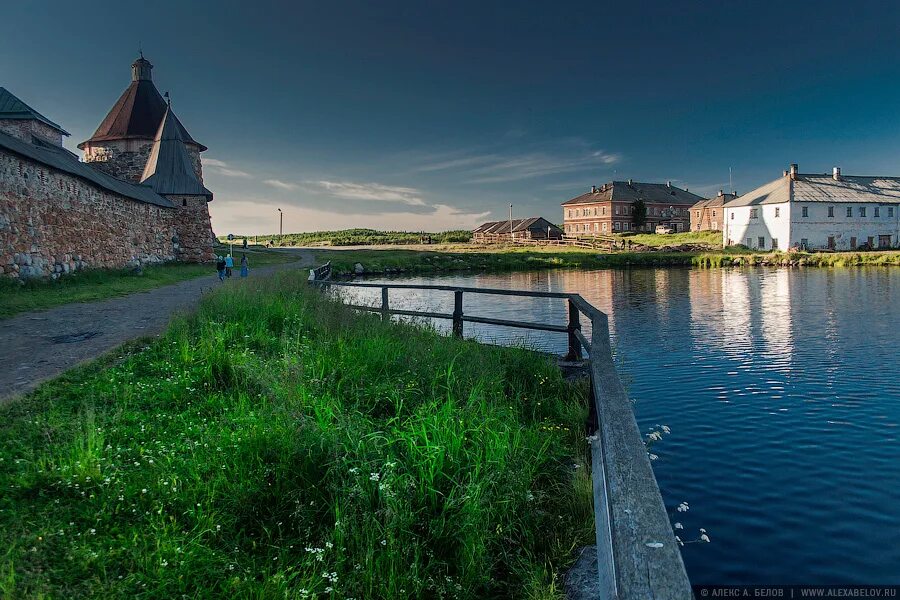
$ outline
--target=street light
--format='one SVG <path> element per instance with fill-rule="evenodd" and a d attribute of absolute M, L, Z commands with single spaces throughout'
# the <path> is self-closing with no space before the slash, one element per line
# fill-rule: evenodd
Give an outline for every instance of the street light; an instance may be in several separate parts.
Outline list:
<path fill-rule="evenodd" d="M 283 213 L 282 209 L 278 208 L 279 216 L 279 244 L 280 244 L 283 233 Z"/>

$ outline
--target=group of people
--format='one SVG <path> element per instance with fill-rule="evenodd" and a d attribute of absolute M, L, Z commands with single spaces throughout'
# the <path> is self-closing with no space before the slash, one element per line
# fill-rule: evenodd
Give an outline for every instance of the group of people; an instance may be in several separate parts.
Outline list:
<path fill-rule="evenodd" d="M 232 276 L 232 273 L 234 265 L 234 259 L 230 253 L 225 256 L 216 256 L 216 267 L 220 281 L 224 281 Z M 249 263 L 246 254 L 243 254 L 240 263 L 240 276 L 243 278 L 249 276 Z"/>

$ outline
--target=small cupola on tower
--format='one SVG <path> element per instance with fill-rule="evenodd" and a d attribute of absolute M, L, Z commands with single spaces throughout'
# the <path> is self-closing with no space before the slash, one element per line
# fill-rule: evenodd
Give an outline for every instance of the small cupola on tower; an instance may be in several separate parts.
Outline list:
<path fill-rule="evenodd" d="M 148 60 L 146 60 L 141 52 L 139 57 L 132 65 L 132 81 L 140 81 L 142 80 L 151 81 L 152 77 L 151 73 L 153 66 Z"/>

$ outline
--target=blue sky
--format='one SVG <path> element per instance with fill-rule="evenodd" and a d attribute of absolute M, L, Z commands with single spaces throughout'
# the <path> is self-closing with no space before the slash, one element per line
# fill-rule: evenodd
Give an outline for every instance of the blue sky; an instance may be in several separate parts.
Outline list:
<path fill-rule="evenodd" d="M 174 109 L 193 136 L 211 148 L 204 154 L 206 182 L 216 195 L 210 207 L 216 232 L 265 233 L 277 228 L 277 207 L 284 209 L 286 232 L 366 225 L 380 228 L 441 230 L 506 216 L 510 202 L 518 216 L 539 215 L 561 221 L 560 202 L 612 178 L 672 182 L 704 195 L 728 186 L 730 166 L 738 192 L 745 192 L 779 175 L 793 161 L 805 172 L 824 172 L 839 164 L 847 174 L 900 175 L 900 2 L 541 2 L 172 2 L 152 2 L 20 2 L 3 8 L 0 23 L 0 83 L 71 132 L 69 148 L 89 137 L 128 82 L 139 44 L 153 64 L 156 87 L 171 93 Z"/>

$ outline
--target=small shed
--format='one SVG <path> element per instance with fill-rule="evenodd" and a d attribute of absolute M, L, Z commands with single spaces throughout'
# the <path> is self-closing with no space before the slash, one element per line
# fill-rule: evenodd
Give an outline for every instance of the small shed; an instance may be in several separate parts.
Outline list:
<path fill-rule="evenodd" d="M 528 217 L 530 218 L 487 222 L 473 229 L 473 241 L 477 243 L 496 243 L 522 239 L 537 240 L 561 239 L 563 234 L 560 228 L 542 217 Z"/>

